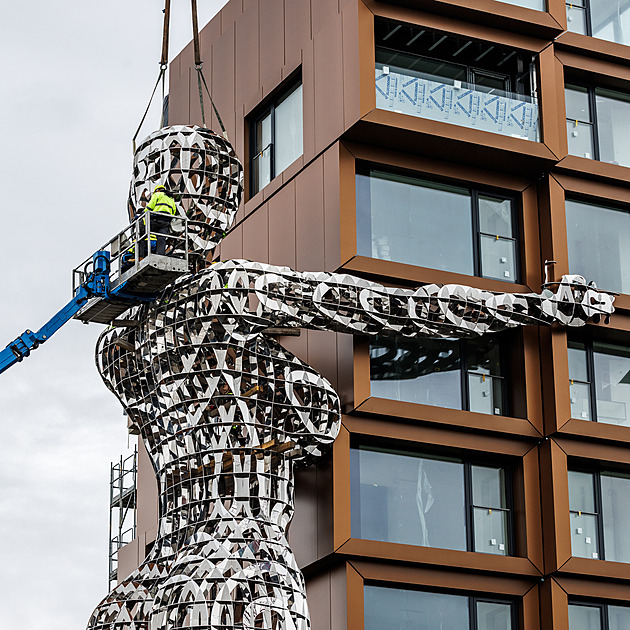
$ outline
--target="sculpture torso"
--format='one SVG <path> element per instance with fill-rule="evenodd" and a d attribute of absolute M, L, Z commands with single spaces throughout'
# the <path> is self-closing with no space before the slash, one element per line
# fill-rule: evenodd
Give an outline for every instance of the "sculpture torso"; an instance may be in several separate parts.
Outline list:
<path fill-rule="evenodd" d="M 304 582 L 286 540 L 286 530 L 293 514 L 293 463 L 319 454 L 321 447 L 334 441 L 340 422 L 339 400 L 330 383 L 262 332 L 276 322 L 258 315 L 251 301 L 251 285 L 262 271 L 258 264 L 237 261 L 217 264 L 201 273 L 174 284 L 154 305 L 137 309 L 138 327 L 104 333 L 98 345 L 100 372 L 139 427 L 157 476 L 160 497 L 158 538 L 144 565 L 104 601 L 94 614 L 90 628 L 109 628 L 112 613 L 133 619 L 134 628 L 168 628 L 168 615 L 196 616 L 198 628 L 309 628 Z M 133 353 L 115 345 L 120 335 L 137 348 Z M 262 625 L 270 615 L 284 625 Z"/>

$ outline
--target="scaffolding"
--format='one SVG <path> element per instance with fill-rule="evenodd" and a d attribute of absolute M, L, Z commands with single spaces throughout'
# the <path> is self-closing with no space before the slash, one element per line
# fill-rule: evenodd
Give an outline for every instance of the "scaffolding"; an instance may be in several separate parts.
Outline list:
<path fill-rule="evenodd" d="M 120 457 L 120 461 L 111 464 L 110 481 L 110 521 L 109 544 L 109 567 L 108 580 L 110 591 L 117 582 L 118 564 L 118 553 L 123 546 L 133 541 L 136 534 L 137 446 L 132 454 L 126 458 Z"/>

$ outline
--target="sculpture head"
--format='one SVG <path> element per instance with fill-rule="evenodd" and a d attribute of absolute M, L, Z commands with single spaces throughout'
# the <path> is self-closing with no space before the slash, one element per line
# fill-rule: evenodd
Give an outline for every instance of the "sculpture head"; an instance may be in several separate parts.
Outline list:
<path fill-rule="evenodd" d="M 209 129 L 192 126 L 170 126 L 153 132 L 138 147 L 135 153 L 129 199 L 129 210 L 131 218 L 144 210 L 156 186 L 161 184 L 177 196 L 178 210 L 189 219 L 191 252 L 205 259 L 210 255 L 233 223 L 241 200 L 243 188 L 243 168 L 229 142 Z"/>

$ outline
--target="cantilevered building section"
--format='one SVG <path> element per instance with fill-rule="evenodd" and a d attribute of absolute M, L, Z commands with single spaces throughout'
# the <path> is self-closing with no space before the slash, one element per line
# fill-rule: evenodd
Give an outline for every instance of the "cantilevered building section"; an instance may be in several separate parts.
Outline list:
<path fill-rule="evenodd" d="M 201 33 L 205 75 L 233 146 L 245 166 L 245 193 L 236 224 L 217 249 L 216 260 L 244 259 L 306 271 L 346 272 L 390 285 L 457 284 L 500 293 L 532 293 L 570 273 L 595 281 L 600 289 L 619 292 L 610 324 L 576 328 L 531 326 L 469 340 L 362 337 L 316 331 L 277 336 L 280 343 L 326 377 L 342 398 L 342 429 L 327 460 L 296 472 L 296 513 L 288 539 L 306 579 L 312 630 L 377 630 L 404 627 L 458 630 L 613 630 L 630 627 L 630 349 L 630 72 L 630 3 L 585 1 L 567 4 L 560 0 L 414 0 L 231 0 Z M 142 446 L 138 453 L 137 538 L 118 552 L 118 579 L 124 579 L 144 558 L 156 535 L 157 503 L 154 475 Z M 170 66 L 169 125 L 202 124 L 192 44 Z M 212 113 L 212 129 L 221 127 Z"/>

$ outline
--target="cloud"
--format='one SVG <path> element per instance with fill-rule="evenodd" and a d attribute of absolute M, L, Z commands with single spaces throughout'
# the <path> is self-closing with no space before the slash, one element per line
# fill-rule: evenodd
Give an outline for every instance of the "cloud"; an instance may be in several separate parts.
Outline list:
<path fill-rule="evenodd" d="M 2 5 L 3 36 L 0 40 L 0 74 L 3 86 L 0 114 L 4 124 L 0 154 L 0 183 L 4 209 L 0 231 L 0 348 L 28 327 L 37 329 L 71 298 L 70 271 L 124 226 L 131 161 L 131 140 L 157 77 L 161 43 L 162 3 L 155 0 L 114 0 L 99 3 L 82 0 L 36 0 Z M 93 365 L 94 344 L 102 327 L 70 322 L 28 359 L 0 376 L 0 539 L 3 543 L 0 571 L 0 628 L 63 630 L 84 628 L 93 609 L 107 591 L 109 465 L 127 450 L 126 422 L 118 402 L 105 388 Z M 192 37 L 187 3 L 173 3 L 171 58 Z M 204 24 L 225 2 L 218 0 L 199 1 L 200 24 Z M 158 112 L 152 111 L 145 133 L 160 122 Z"/>

